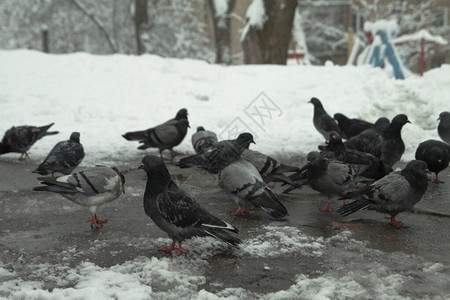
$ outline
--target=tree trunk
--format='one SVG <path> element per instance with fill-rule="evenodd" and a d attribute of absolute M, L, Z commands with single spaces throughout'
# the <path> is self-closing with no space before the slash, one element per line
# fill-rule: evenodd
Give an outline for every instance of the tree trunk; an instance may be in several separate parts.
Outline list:
<path fill-rule="evenodd" d="M 295 11 L 297 4 L 297 0 L 264 0 L 265 12 L 267 19 L 261 29 L 250 26 L 242 42 L 242 46 L 244 51 L 244 64 L 286 64 L 288 48 L 291 37 L 291 33 Z"/>
<path fill-rule="evenodd" d="M 148 0 L 135 0 L 135 29 L 136 45 L 136 49 L 137 55 L 140 55 L 145 52 L 144 46 L 143 45 L 141 41 L 141 28 L 143 24 L 147 24 L 148 22 L 147 1 Z"/>
<path fill-rule="evenodd" d="M 231 64 L 231 55 L 232 57 L 231 48 L 231 38 L 230 17 L 229 16 L 233 9 L 236 1 L 234 0 L 228 0 L 226 12 L 218 15 L 214 0 L 208 0 L 211 13 L 213 18 L 214 34 L 216 54 L 216 63 L 223 64 Z"/>

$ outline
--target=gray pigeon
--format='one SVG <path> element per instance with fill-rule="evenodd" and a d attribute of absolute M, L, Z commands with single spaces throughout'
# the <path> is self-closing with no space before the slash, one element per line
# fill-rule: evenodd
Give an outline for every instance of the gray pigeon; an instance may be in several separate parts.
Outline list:
<path fill-rule="evenodd" d="M 194 236 L 211 236 L 235 247 L 241 242 L 237 237 L 230 235 L 227 231 L 238 233 L 238 229 L 214 216 L 199 205 L 193 197 L 177 186 L 171 178 L 169 173 L 163 161 L 156 156 L 145 156 L 142 160 L 142 165 L 138 168 L 144 170 L 147 174 L 147 180 L 144 198 L 144 208 L 145 212 L 154 222 L 159 228 L 166 232 L 173 241 L 171 246 L 160 251 L 169 252 L 176 250 L 177 255 L 186 250 L 182 246 L 183 241 Z M 177 240 L 179 244 L 178 248 L 174 248 Z"/>
<path fill-rule="evenodd" d="M 353 119 L 348 118 L 348 117 L 343 114 L 339 113 L 335 113 L 337 114 L 334 114 L 334 118 L 338 123 L 339 128 L 344 136 L 343 137 L 343 138 L 348 139 L 356 135 L 367 129 L 374 127 L 374 124 L 363 120 L 353 118 Z"/>
<path fill-rule="evenodd" d="M 187 117 L 188 114 L 187 109 L 184 108 L 179 110 L 175 118 L 157 126 L 142 131 L 128 132 L 123 135 L 124 138 L 131 141 L 137 140 L 144 145 L 137 148 L 143 150 L 151 147 L 158 148 L 162 159 L 162 151 L 167 149 L 171 151 L 171 163 L 173 160 L 174 156 L 182 154 L 172 150 L 172 148 L 180 144 L 186 135 L 189 124 Z"/>
<path fill-rule="evenodd" d="M 445 183 L 438 179 L 438 173 L 448 167 L 450 159 L 450 146 L 443 142 L 436 140 L 428 140 L 419 144 L 415 154 L 415 158 L 426 162 L 430 171 L 435 173 L 436 177 L 434 181 L 436 183 Z"/>
<path fill-rule="evenodd" d="M 438 133 L 441 139 L 447 143 L 448 144 L 450 144 L 450 112 L 445 111 L 440 113 L 438 120 L 440 120 L 438 127 Z"/>
<path fill-rule="evenodd" d="M 80 143 L 80 132 L 73 132 L 70 137 L 69 141 L 62 141 L 57 143 L 50 152 L 46 158 L 33 173 L 37 173 L 41 175 L 47 175 L 51 173 L 53 177 L 55 172 L 58 172 L 67 175 L 71 173 L 81 162 L 85 156 L 83 147 Z"/>
<path fill-rule="evenodd" d="M 231 215 L 240 215 L 248 213 L 248 207 L 253 206 L 261 208 L 272 217 L 278 219 L 285 219 L 288 215 L 287 210 L 263 180 L 257 169 L 250 163 L 239 156 L 243 149 L 227 141 L 221 141 L 215 147 L 220 151 L 219 176 L 219 184 L 226 193 L 239 205 L 239 209 Z"/>
<path fill-rule="evenodd" d="M 345 145 L 347 148 L 369 153 L 379 157 L 382 162 L 387 166 L 392 168 L 395 163 L 399 161 L 405 149 L 405 146 L 401 136 L 401 130 L 406 123 L 411 123 L 405 114 L 400 114 L 395 116 L 390 124 L 381 131 L 381 133 L 374 132 L 374 134 L 367 136 L 363 136 L 364 132 L 348 140 Z"/>
<path fill-rule="evenodd" d="M 395 219 L 396 215 L 401 212 L 411 210 L 416 203 L 420 200 L 426 191 L 428 186 L 427 175 L 427 165 L 424 161 L 418 160 L 411 160 L 403 170 L 391 173 L 382 178 L 366 188 L 358 191 L 354 191 L 346 195 L 346 199 L 351 198 L 356 200 L 342 207 L 338 211 L 343 217 L 364 209 L 375 210 L 382 213 L 386 213 L 390 215 L 391 224 L 397 228 L 406 227 L 403 223 Z"/>
<path fill-rule="evenodd" d="M 24 125 L 24 126 L 13 127 L 6 131 L 2 140 L 0 143 L 0 154 L 8 153 L 13 152 L 21 153 L 19 160 L 25 159 L 22 156 L 29 157 L 27 152 L 35 142 L 45 136 L 50 135 L 54 135 L 60 132 L 56 131 L 50 132 L 47 130 L 55 123 L 52 123 L 47 125 L 39 127 L 33 126 Z"/>
<path fill-rule="evenodd" d="M 96 215 L 96 209 L 99 206 L 117 199 L 123 193 L 125 193 L 124 187 L 125 179 L 122 173 L 116 167 L 97 166 L 69 175 L 65 175 L 58 177 L 37 177 L 45 186 L 36 187 L 32 190 L 39 191 L 45 191 L 58 193 L 69 200 L 77 204 L 88 207 L 92 215 L 92 219 L 86 221 L 91 223 L 91 227 L 101 228 L 103 223 L 107 223 L 107 220 L 100 220 Z"/>
<path fill-rule="evenodd" d="M 347 140 L 345 144 L 347 149 L 352 149 L 357 150 L 363 152 L 369 153 L 378 157 L 381 157 L 380 138 L 381 134 L 387 127 L 390 123 L 389 119 L 382 117 L 377 120 L 372 128 L 367 129 L 363 131 L 359 134 Z"/>
<path fill-rule="evenodd" d="M 340 196 L 345 192 L 354 188 L 359 188 L 373 182 L 373 180 L 360 176 L 368 166 L 354 165 L 335 160 L 329 160 L 322 157 L 320 155 L 316 150 L 307 155 L 308 164 L 306 165 L 308 182 L 311 188 L 327 196 L 329 199 L 333 196 Z M 326 207 L 320 210 L 324 211 L 331 211 L 331 204 L 329 201 Z"/>
<path fill-rule="evenodd" d="M 342 135 L 338 125 L 332 117 L 328 115 L 319 99 L 313 97 L 308 103 L 312 103 L 314 106 L 313 124 L 320 134 L 327 140 L 331 131 L 335 131 Z"/>
<path fill-rule="evenodd" d="M 206 130 L 202 126 L 198 126 L 200 127 L 197 127 L 197 132 L 192 135 L 191 139 L 193 147 L 196 153 L 198 154 L 202 153 L 211 148 L 215 145 L 218 141 L 217 135 L 214 132 Z"/>

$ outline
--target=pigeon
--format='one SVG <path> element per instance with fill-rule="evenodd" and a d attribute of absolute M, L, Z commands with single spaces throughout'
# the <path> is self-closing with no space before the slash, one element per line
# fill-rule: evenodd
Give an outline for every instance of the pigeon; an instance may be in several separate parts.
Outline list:
<path fill-rule="evenodd" d="M 186 135 L 189 124 L 187 117 L 188 114 L 187 109 L 183 108 L 178 111 L 175 118 L 157 126 L 142 131 L 128 132 L 123 135 L 124 138 L 131 141 L 137 140 L 144 145 L 142 145 L 137 148 L 143 150 L 150 147 L 159 148 L 160 158 L 164 159 L 161 152 L 167 149 L 171 151 L 171 163 L 173 160 L 174 156 L 182 154 L 172 150 L 172 148 L 180 144 Z"/>
<path fill-rule="evenodd" d="M 448 144 L 450 144 L 450 112 L 445 111 L 440 113 L 438 120 L 440 120 L 438 127 L 438 133 L 441 139 Z"/>
<path fill-rule="evenodd" d="M 234 144 L 227 141 L 221 141 L 216 146 L 220 153 L 219 172 L 218 176 L 219 184 L 222 188 L 239 206 L 238 210 L 231 215 L 237 216 L 248 213 L 248 207 L 253 206 L 262 208 L 267 214 L 276 219 L 285 219 L 288 215 L 287 210 L 272 191 L 263 180 L 257 169 L 249 162 L 241 158 L 242 148 Z"/>
<path fill-rule="evenodd" d="M 220 154 L 217 148 L 213 147 L 201 153 L 182 158 L 176 165 L 181 168 L 201 167 L 214 174 L 218 173 L 219 169 L 219 156 Z M 253 135 L 247 132 L 243 132 L 234 140 L 225 140 L 225 142 L 230 143 L 234 145 L 240 149 L 240 153 L 245 150 L 249 148 L 250 143 L 255 143 L 253 139 Z"/>
<path fill-rule="evenodd" d="M 380 159 L 369 153 L 363 152 L 356 150 L 346 148 L 340 136 L 336 132 L 332 131 L 330 134 L 329 140 L 325 146 L 319 146 L 320 152 L 321 157 L 338 160 L 346 163 L 358 165 L 366 165 L 369 167 L 361 173 L 361 176 L 368 178 L 375 179 L 379 179 L 383 177 L 387 174 L 393 171 L 392 168 L 384 164 Z"/>
<path fill-rule="evenodd" d="M 308 103 L 313 103 L 314 107 L 313 123 L 315 127 L 323 137 L 327 140 L 331 131 L 335 131 L 341 134 L 339 127 L 332 117 L 327 114 L 322 105 L 319 99 L 313 97 Z"/>
<path fill-rule="evenodd" d="M 358 134 L 367 129 L 371 128 L 375 125 L 374 124 L 363 120 L 357 119 L 350 119 L 346 116 L 340 113 L 336 113 L 335 115 L 334 113 L 334 118 L 338 123 L 339 128 L 342 133 L 344 138 L 348 139 Z"/>
<path fill-rule="evenodd" d="M 420 143 L 416 151 L 415 156 L 416 160 L 421 160 L 426 162 L 430 171 L 435 173 L 436 177 L 434 181 L 436 183 L 445 183 L 438 179 L 438 173 L 448 167 L 450 159 L 450 146 L 443 142 L 436 140 L 427 140 L 421 143 Z"/>
<path fill-rule="evenodd" d="M 88 207 L 92 215 L 91 219 L 86 222 L 91 222 L 91 227 L 101 228 L 103 223 L 108 222 L 97 218 L 96 211 L 97 207 L 118 198 L 122 193 L 126 193 L 124 189 L 125 179 L 123 175 L 116 167 L 97 166 L 69 175 L 65 175 L 57 177 L 40 177 L 36 178 L 45 186 L 36 187 L 32 190 L 39 191 L 45 191 L 58 193 L 69 200 L 77 204 Z"/>
<path fill-rule="evenodd" d="M 33 173 L 37 173 L 41 175 L 47 175 L 51 173 L 53 177 L 55 172 L 58 172 L 67 175 L 71 173 L 81 162 L 85 156 L 83 147 L 80 143 L 80 132 L 73 132 L 70 137 L 68 141 L 62 141 L 57 143 L 50 152 L 46 158 Z"/>
<path fill-rule="evenodd" d="M 280 182 L 289 184 L 293 184 L 293 181 L 284 173 L 290 173 L 299 172 L 300 168 L 293 166 L 291 166 L 280 163 L 275 159 L 260 152 L 253 150 L 248 149 L 244 149 L 241 154 L 241 158 L 242 158 L 254 165 L 266 183 L 275 182 Z"/>
<path fill-rule="evenodd" d="M 402 222 L 395 219 L 396 215 L 401 212 L 411 210 L 416 203 L 420 200 L 426 191 L 428 186 L 427 175 L 427 166 L 426 162 L 419 160 L 411 160 L 403 170 L 390 173 L 362 190 L 355 191 L 346 195 L 345 199 L 351 198 L 356 200 L 345 205 L 337 211 L 343 216 L 347 216 L 360 210 L 367 209 L 389 214 L 390 224 L 398 228 L 406 227 Z"/>
<path fill-rule="evenodd" d="M 218 142 L 218 140 L 217 136 L 214 132 L 206 130 L 202 126 L 198 126 L 200 127 L 197 127 L 197 132 L 193 134 L 191 139 L 192 143 L 194 149 L 197 154 L 202 153 L 211 148 Z"/>
<path fill-rule="evenodd" d="M 345 145 L 347 148 L 369 153 L 379 157 L 382 162 L 387 166 L 392 168 L 395 163 L 399 161 L 405 149 L 405 146 L 401 136 L 401 130 L 406 123 L 411 123 L 405 114 L 398 114 L 392 120 L 392 122 L 379 133 L 375 130 L 373 134 L 365 135 L 368 134 L 364 132 L 348 140 Z"/>
<path fill-rule="evenodd" d="M 33 126 L 24 125 L 24 126 L 13 127 L 6 131 L 0 144 L 0 154 L 8 153 L 13 152 L 21 153 L 19 160 L 22 160 L 24 156 L 30 158 L 27 152 L 35 142 L 45 136 L 50 135 L 54 135 L 60 133 L 57 131 L 51 131 L 53 132 L 46 131 L 55 123 L 52 123 L 47 125 L 39 127 Z"/>
<path fill-rule="evenodd" d="M 354 149 L 359 151 L 364 152 L 370 153 L 378 157 L 382 156 L 381 155 L 381 149 L 377 146 L 379 146 L 379 141 L 381 133 L 386 129 L 390 122 L 387 118 L 381 117 L 374 123 L 374 127 L 365 130 L 359 134 L 347 140 L 345 144 L 347 149 Z"/>
<path fill-rule="evenodd" d="M 142 165 L 138 168 L 144 170 L 147 174 L 147 180 L 144 198 L 144 208 L 145 212 L 154 222 L 159 228 L 166 232 L 173 241 L 172 245 L 168 248 L 159 251 L 170 252 L 175 250 L 177 255 L 187 250 L 181 246 L 183 241 L 194 236 L 211 236 L 232 246 L 237 247 L 241 240 L 231 235 L 228 231 L 238 233 L 238 229 L 214 216 L 200 206 L 194 198 L 182 189 L 172 180 L 163 160 L 155 156 L 147 155 L 142 160 Z M 178 248 L 174 247 L 177 240 L 179 244 Z"/>
<path fill-rule="evenodd" d="M 326 159 L 320 156 L 319 152 L 313 151 L 307 154 L 307 160 L 308 162 L 306 166 L 308 183 L 311 188 L 325 195 L 330 199 L 333 196 L 339 196 L 348 190 L 366 185 L 374 181 L 372 180 L 361 176 L 361 173 L 368 167 L 361 165 L 352 165 L 339 161 Z M 331 211 L 331 204 L 329 201 L 326 207 L 321 209 L 321 211 Z"/>

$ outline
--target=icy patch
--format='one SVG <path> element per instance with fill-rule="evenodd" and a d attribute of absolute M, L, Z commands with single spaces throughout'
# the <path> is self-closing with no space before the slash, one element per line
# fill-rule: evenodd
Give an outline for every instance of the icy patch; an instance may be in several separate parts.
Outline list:
<path fill-rule="evenodd" d="M 304 255 L 318 257 L 322 255 L 322 251 L 325 247 L 323 237 L 315 238 L 306 235 L 298 228 L 287 226 L 280 227 L 276 226 L 265 226 L 264 228 L 267 232 L 254 238 L 245 241 L 241 247 L 242 248 L 242 252 L 251 256 L 263 257 L 274 256 L 279 256 L 294 252 L 300 252 Z"/>

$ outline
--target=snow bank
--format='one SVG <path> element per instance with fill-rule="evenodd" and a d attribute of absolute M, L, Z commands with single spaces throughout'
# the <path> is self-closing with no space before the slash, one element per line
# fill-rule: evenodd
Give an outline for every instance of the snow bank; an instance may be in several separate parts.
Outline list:
<path fill-rule="evenodd" d="M 0 134 L 14 125 L 42 125 L 55 122 L 52 130 L 59 130 L 60 134 L 43 138 L 32 147 L 30 153 L 33 160 L 41 161 L 56 142 L 67 139 L 72 131 L 79 131 L 86 155 L 82 165 L 113 162 L 121 159 L 125 160 L 157 150 L 137 151 L 138 143 L 126 141 L 121 135 L 128 131 L 146 129 L 174 117 L 177 111 L 184 106 L 188 109 L 191 128 L 187 137 L 175 150 L 193 152 L 190 138 L 199 124 L 218 133 L 220 138 L 231 138 L 240 130 L 250 130 L 255 136 L 256 143 L 252 148 L 271 155 L 284 154 L 305 154 L 315 149 L 323 140 L 312 124 L 313 106 L 307 102 L 313 97 L 321 99 L 326 110 L 331 115 L 337 112 L 374 122 L 380 116 L 391 118 L 400 113 L 406 113 L 413 124 L 406 124 L 402 133 L 407 148 L 402 160 L 412 160 L 417 145 L 427 138 L 439 139 L 436 128 L 438 115 L 441 111 L 448 110 L 448 96 L 450 92 L 450 66 L 446 65 L 428 72 L 421 78 L 413 76 L 402 81 L 389 78 L 382 70 L 366 66 L 276 66 L 272 65 L 234 66 L 226 67 L 193 60 L 167 59 L 149 55 L 139 57 L 122 55 L 98 56 L 81 53 L 62 55 L 48 55 L 32 50 L 0 51 Z M 1 157 L 17 158 L 18 154 L 8 154 Z"/>

